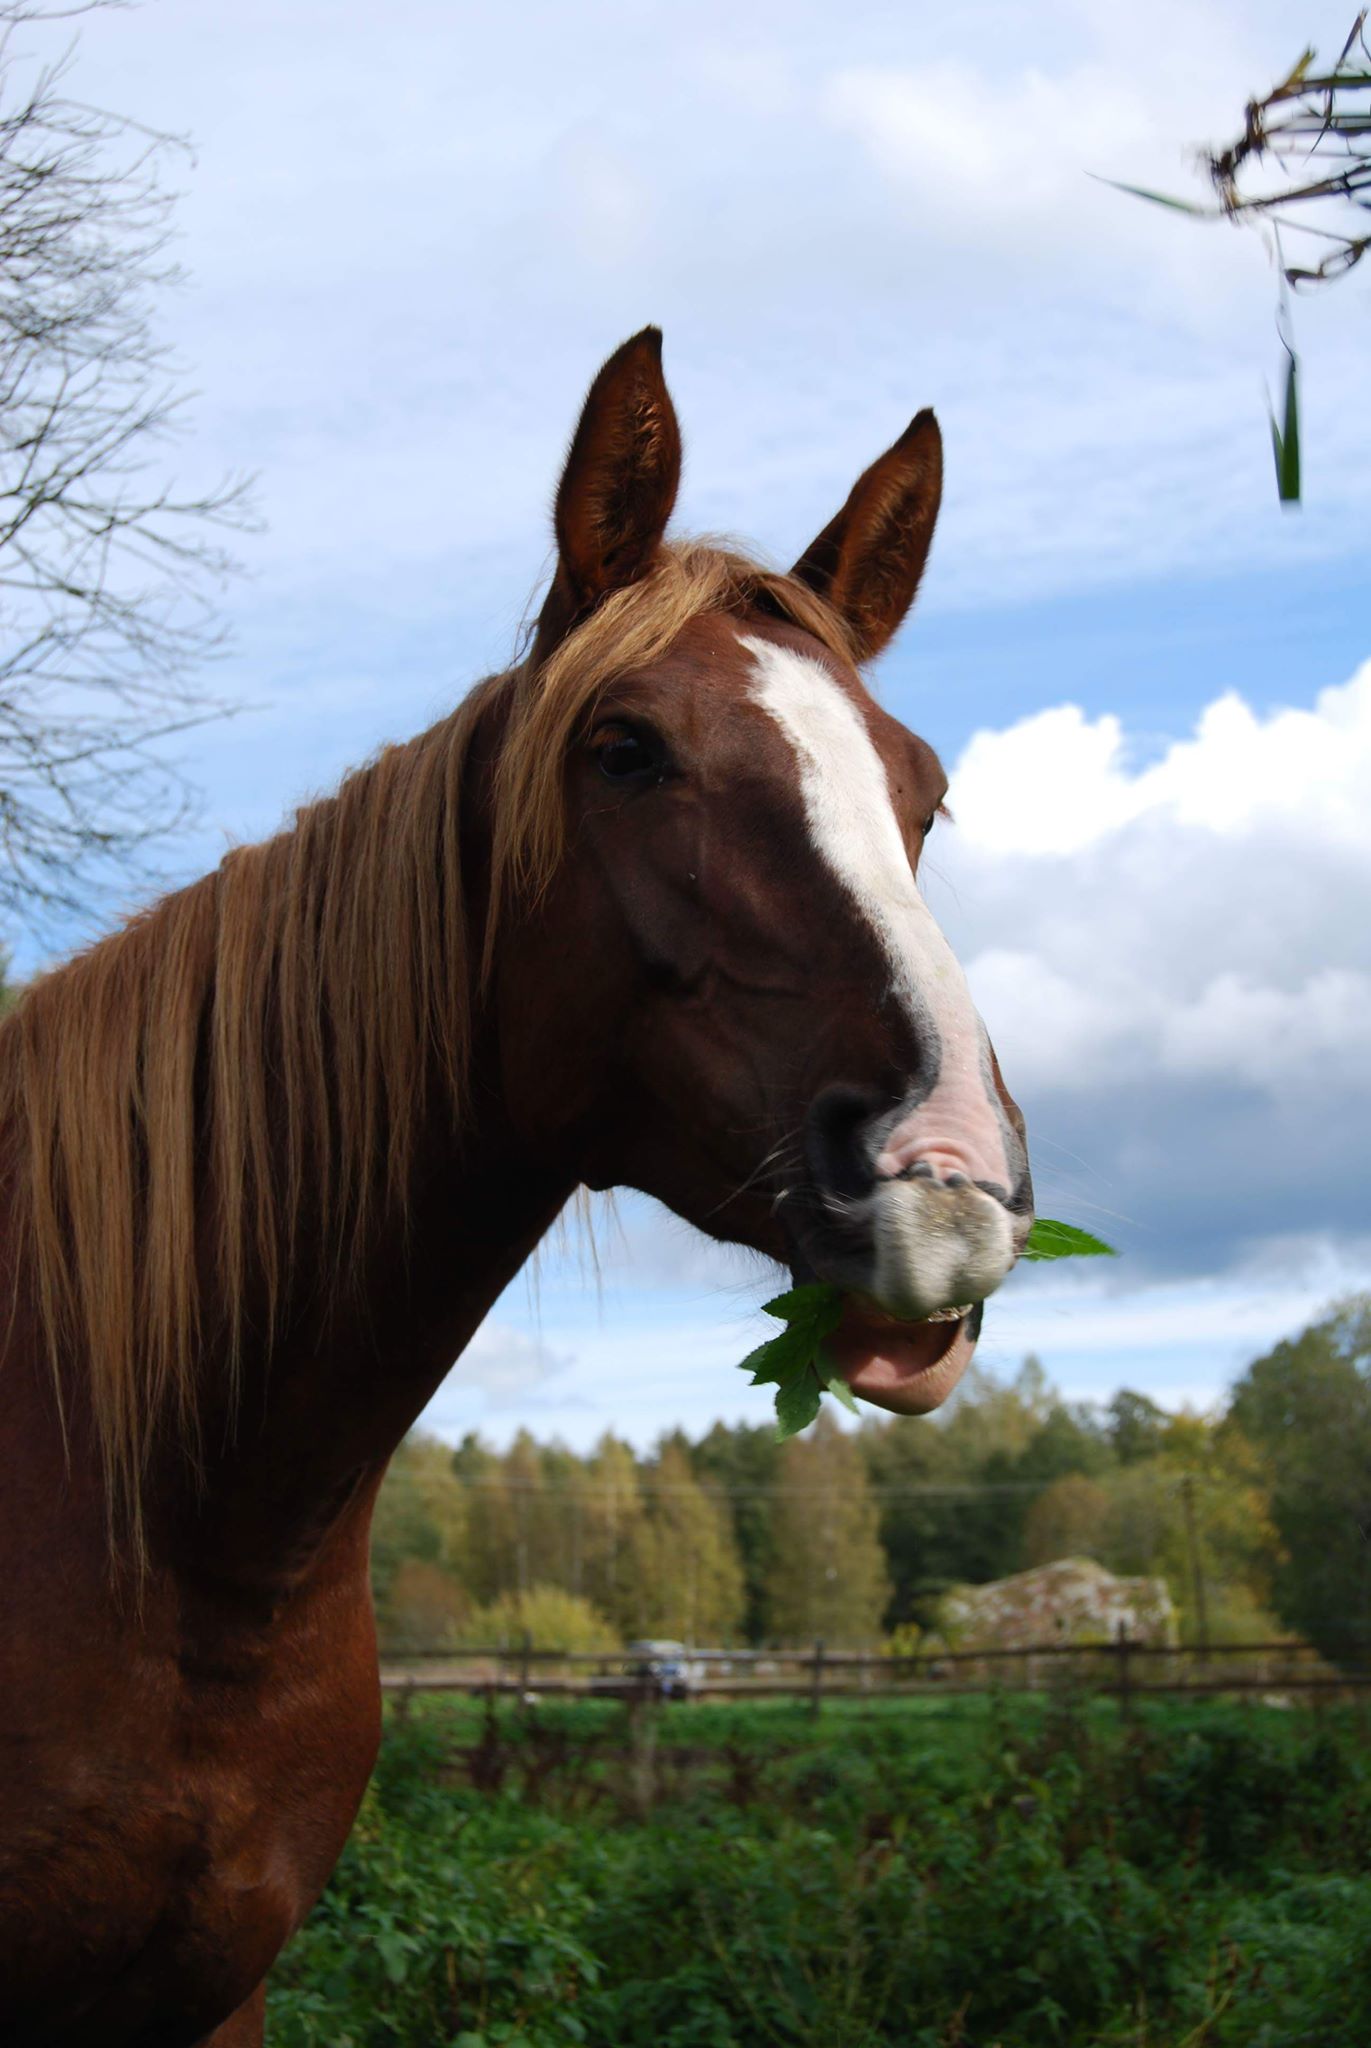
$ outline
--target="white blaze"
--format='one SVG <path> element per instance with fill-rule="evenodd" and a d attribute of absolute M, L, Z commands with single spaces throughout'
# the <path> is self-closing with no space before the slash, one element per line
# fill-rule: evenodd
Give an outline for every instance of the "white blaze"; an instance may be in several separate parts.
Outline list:
<path fill-rule="evenodd" d="M 739 636 L 756 664 L 749 694 L 778 724 L 795 752 L 806 819 L 817 852 L 843 886 L 874 933 L 888 962 L 893 991 L 910 1020 L 918 1042 L 937 1045 L 938 1077 L 928 1095 L 888 1134 L 877 1167 L 884 1174 L 924 1159 L 941 1175 L 956 1172 L 1012 1190 L 1018 1176 L 1009 1165 L 1004 1114 L 989 1077 L 987 1041 L 960 965 L 918 890 L 892 803 L 885 769 L 857 706 L 820 661 L 754 636 Z"/>

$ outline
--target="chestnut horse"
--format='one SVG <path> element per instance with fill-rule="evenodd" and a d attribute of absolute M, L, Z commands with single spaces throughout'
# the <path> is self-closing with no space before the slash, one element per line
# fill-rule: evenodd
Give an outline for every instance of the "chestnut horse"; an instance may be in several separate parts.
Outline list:
<path fill-rule="evenodd" d="M 351 1825 L 377 1751 L 380 1697 L 368 1574 L 368 1524 L 388 1457 L 578 1184 L 644 1189 L 700 1228 L 851 1291 L 833 1349 L 853 1389 L 888 1409 L 921 1413 L 945 1398 L 972 1354 L 982 1302 L 1011 1268 L 1032 1220 L 1024 1131 L 956 962 L 918 892 L 916 868 L 946 790 L 936 755 L 877 705 L 858 676 L 908 611 L 930 547 L 942 484 L 940 432 L 922 411 L 786 576 L 719 548 L 663 540 L 678 483 L 681 444 L 652 328 L 611 356 L 591 387 L 556 498 L 557 567 L 527 657 L 418 739 L 386 751 L 272 841 L 248 848 L 31 987 L 0 1030 L 0 1256 L 9 1290 L 0 1376 L 0 2040 L 6 2048 L 261 2043 L 266 1972 L 323 1887 Z"/>

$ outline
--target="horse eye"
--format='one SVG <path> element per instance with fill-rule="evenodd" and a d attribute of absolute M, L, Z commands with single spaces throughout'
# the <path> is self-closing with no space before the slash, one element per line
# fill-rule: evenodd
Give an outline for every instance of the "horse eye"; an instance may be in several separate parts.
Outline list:
<path fill-rule="evenodd" d="M 925 840 L 933 830 L 939 813 L 935 810 L 925 820 L 922 827 L 922 833 Z"/>
<path fill-rule="evenodd" d="M 660 748 L 650 736 L 619 723 L 604 725 L 592 736 L 592 743 L 601 773 L 608 779 L 622 781 L 660 771 L 662 763 Z"/>

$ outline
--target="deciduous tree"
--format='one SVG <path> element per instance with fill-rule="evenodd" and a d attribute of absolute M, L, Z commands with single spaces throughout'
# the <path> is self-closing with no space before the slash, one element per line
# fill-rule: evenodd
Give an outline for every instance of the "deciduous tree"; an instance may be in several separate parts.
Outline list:
<path fill-rule="evenodd" d="M 1275 1602 L 1281 1616 L 1336 1659 L 1347 1654 L 1349 1639 L 1371 1640 L 1371 1294 L 1346 1299 L 1297 1337 L 1284 1341 L 1252 1364 L 1234 1388 L 1230 1419 L 1262 1456 L 1270 1486 L 1272 1516 L 1285 1552 L 1275 1571 Z"/>
<path fill-rule="evenodd" d="M 68 59 L 35 56 L 74 14 L 87 11 L 0 0 L 0 918 L 13 923 L 54 907 L 89 910 L 90 895 L 185 814 L 186 790 L 163 743 L 217 709 L 195 678 L 219 640 L 213 596 L 232 563 L 217 535 L 248 516 L 242 484 L 180 488 L 171 476 L 168 445 L 181 421 L 185 396 L 177 366 L 156 334 L 157 305 L 180 278 L 168 252 L 175 142 L 68 94 Z"/>
<path fill-rule="evenodd" d="M 1102 1483 L 1074 1472 L 1051 1482 L 1030 1506 L 1024 1520 L 1023 1561 L 1027 1568 L 1070 1557 L 1088 1557 L 1101 1561 L 1108 1546 L 1111 1500 L 1109 1491 Z"/>
<path fill-rule="evenodd" d="M 697 1645 L 723 1645 L 737 1639 L 743 1616 L 743 1575 L 726 1509 L 702 1489 L 683 1446 L 668 1441 L 645 1478 L 645 1513 L 634 1531 L 630 1562 L 636 1601 L 635 1635 L 665 1637 Z"/>
<path fill-rule="evenodd" d="M 830 1645 L 863 1646 L 878 1638 L 890 1591 L 876 1505 L 869 1490 L 865 1462 L 858 1441 L 823 1412 L 810 1431 L 785 1445 L 774 1509 L 773 1554 L 768 1586 L 768 1634 L 777 1641 L 797 1642 L 820 1638 Z"/>

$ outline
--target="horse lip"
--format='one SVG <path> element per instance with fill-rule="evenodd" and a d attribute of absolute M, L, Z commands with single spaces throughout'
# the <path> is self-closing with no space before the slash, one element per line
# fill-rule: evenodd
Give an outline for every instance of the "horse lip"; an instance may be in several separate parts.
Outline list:
<path fill-rule="evenodd" d="M 907 1416 L 924 1415 L 941 1406 L 958 1384 L 971 1361 L 981 1329 L 981 1304 L 976 1304 L 968 1314 L 941 1311 L 926 1319 L 902 1321 L 857 1296 L 828 1341 L 831 1362 L 856 1396 L 888 1412 Z"/>

